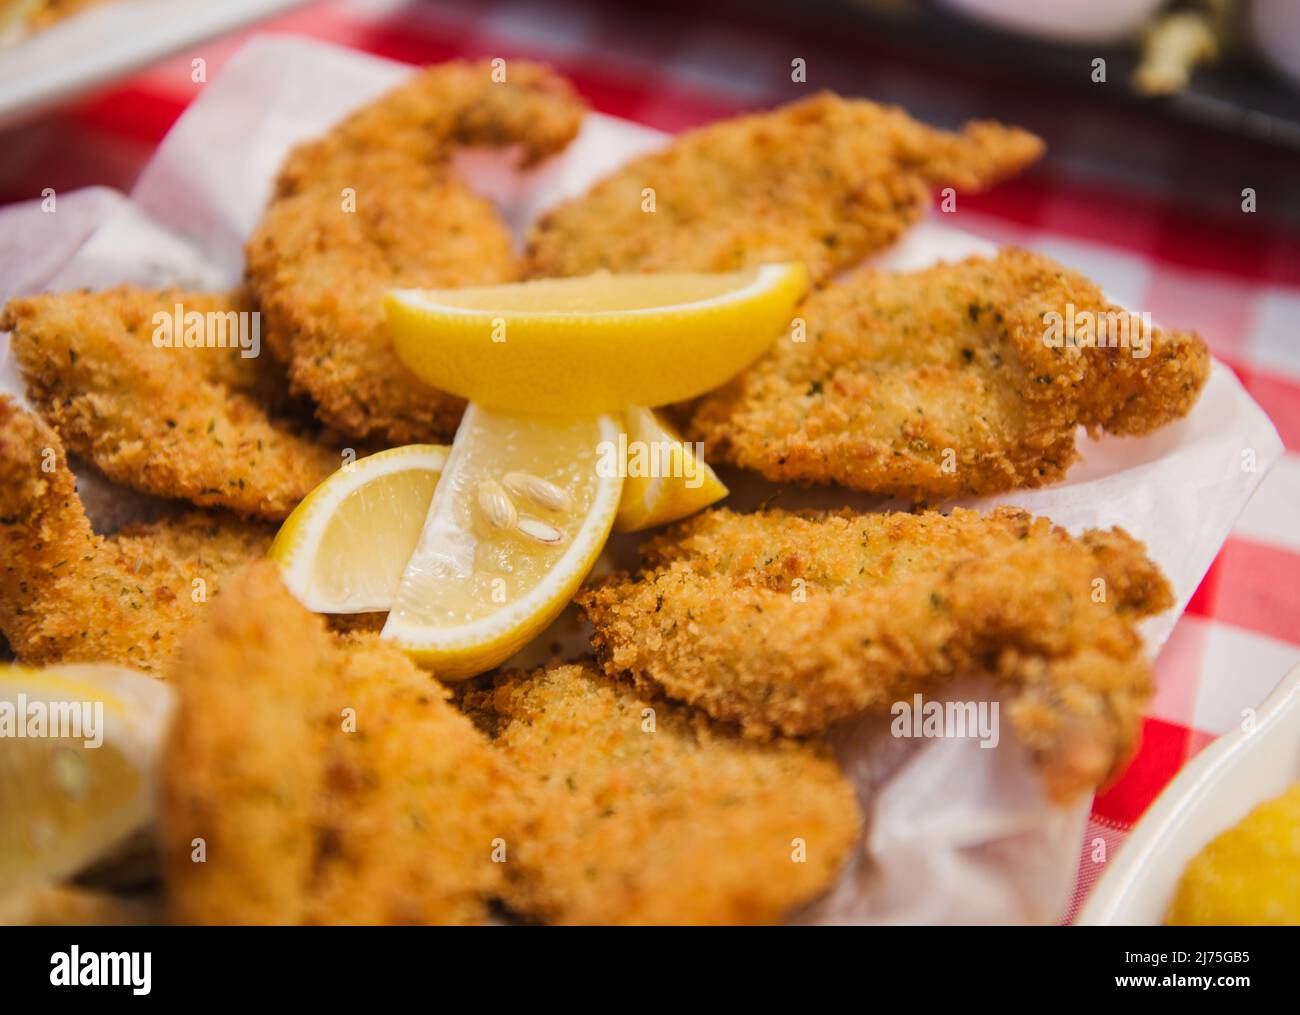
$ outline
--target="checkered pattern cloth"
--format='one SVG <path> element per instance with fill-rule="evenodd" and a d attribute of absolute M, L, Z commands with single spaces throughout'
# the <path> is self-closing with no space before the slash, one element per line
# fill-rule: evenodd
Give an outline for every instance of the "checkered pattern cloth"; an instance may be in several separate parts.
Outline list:
<path fill-rule="evenodd" d="M 1300 657 L 1300 265 L 1300 224 L 1287 221 L 1281 184 L 1295 167 L 1277 167 L 1277 155 L 1071 97 L 1030 95 L 1005 81 L 956 70 L 925 54 L 898 59 L 881 40 L 772 20 L 773 14 L 733 8 L 724 16 L 659 4 L 643 15 L 587 2 L 412 2 L 408 0 L 337 0 L 307 6 L 256 29 L 303 34 L 415 64 L 457 57 L 524 56 L 550 61 L 569 76 L 597 110 L 671 131 L 805 94 L 813 86 L 904 104 L 919 118 L 950 126 L 969 116 L 992 116 L 1040 131 L 1052 152 L 1041 167 L 985 196 L 966 197 L 950 223 L 995 240 L 1039 250 L 1094 277 L 1117 301 L 1164 321 L 1198 329 L 1273 420 L 1288 451 L 1258 491 L 1156 662 L 1158 689 L 1145 723 L 1140 752 L 1118 783 L 1096 799 L 1081 855 L 1073 913 L 1132 824 L 1190 757 L 1241 720 L 1242 710 L 1260 702 Z M 0 169 L 0 201 L 26 200 L 49 188 L 105 184 L 127 190 L 157 143 L 202 85 L 191 81 L 191 59 L 204 57 L 210 79 L 248 33 L 199 46 L 74 106 L 10 133 Z M 791 85 L 791 60 L 806 60 L 807 85 Z M 1242 211 L 1242 189 L 1256 190 L 1257 212 Z"/>

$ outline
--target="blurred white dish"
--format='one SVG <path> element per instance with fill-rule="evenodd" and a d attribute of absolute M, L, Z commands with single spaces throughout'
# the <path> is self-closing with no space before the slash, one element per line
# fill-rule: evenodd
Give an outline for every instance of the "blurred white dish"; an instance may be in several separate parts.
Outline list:
<path fill-rule="evenodd" d="M 1251 11 L 1251 31 L 1255 43 L 1269 63 L 1290 79 L 1291 83 L 1300 88 L 1300 4 L 1293 0 L 1254 0 Z"/>
<path fill-rule="evenodd" d="M 1235 825 L 1259 804 L 1278 796 L 1300 778 L 1300 669 L 1297 665 L 1258 708 L 1253 730 L 1238 729 L 1222 736 L 1189 763 L 1167 787 L 1138 822 L 1092 892 L 1076 921 L 1079 925 L 1162 924 L 1186 864 L 1213 838 Z"/>
<path fill-rule="evenodd" d="M 940 0 L 944 6 L 985 24 L 1039 38 L 1068 43 L 1113 42 L 1133 33 L 1146 22 L 1166 0 L 1092 0 L 1084 4 L 1076 0 Z"/>
<path fill-rule="evenodd" d="M 50 107 L 111 82 L 186 47 L 303 4 L 303 0 L 143 0 L 114 0 L 77 14 L 0 49 L 0 127 L 11 126 Z"/>

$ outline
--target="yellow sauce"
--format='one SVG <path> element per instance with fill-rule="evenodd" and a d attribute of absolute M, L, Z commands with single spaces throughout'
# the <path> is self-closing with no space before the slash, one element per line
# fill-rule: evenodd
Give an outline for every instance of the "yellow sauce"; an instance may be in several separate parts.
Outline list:
<path fill-rule="evenodd" d="M 1216 837 L 1190 862 L 1181 880 L 1166 922 L 1172 925 L 1300 925 L 1300 782 L 1281 796 L 1260 805 L 1236 826 Z"/>

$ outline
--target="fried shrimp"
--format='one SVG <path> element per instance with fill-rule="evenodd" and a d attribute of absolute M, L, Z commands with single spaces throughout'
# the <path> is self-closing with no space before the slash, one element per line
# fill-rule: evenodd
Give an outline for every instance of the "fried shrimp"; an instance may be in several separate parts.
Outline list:
<path fill-rule="evenodd" d="M 180 922 L 225 924 L 474 923 L 487 919 L 486 900 L 498 892 L 506 864 L 493 862 L 493 850 L 513 840 L 517 798 L 509 765 L 446 700 L 448 692 L 393 648 L 368 635 L 333 636 L 287 592 L 271 564 L 259 562 L 233 577 L 186 639 L 168 674 L 178 690 L 178 709 L 164 753 L 160 810 L 162 863 L 169 915 Z M 204 863 L 192 858 L 196 838 L 204 841 Z"/>
<path fill-rule="evenodd" d="M 976 512 L 798 515 L 775 510 L 747 516 L 720 509 L 699 516 L 646 544 L 648 570 L 637 579 L 617 575 L 583 591 L 577 600 L 596 629 L 592 640 L 607 673 L 630 675 L 644 691 L 658 690 L 740 725 L 751 736 L 811 734 L 865 710 L 886 710 L 894 701 L 966 673 L 987 675 L 1006 689 L 1006 713 L 1035 756 L 1054 795 L 1063 798 L 1095 787 L 1119 773 L 1135 746 L 1143 706 L 1152 692 L 1152 677 L 1134 621 L 1172 606 L 1171 588 L 1139 543 L 1121 530 L 1089 531 L 1080 538 L 1017 509 L 1001 508 L 983 517 Z"/>
<path fill-rule="evenodd" d="M 12 330 L 11 345 L 31 399 L 73 453 L 87 459 L 112 480 L 145 493 L 187 500 L 201 507 L 225 507 L 247 516 L 282 520 L 302 498 L 341 464 L 339 455 L 269 414 L 267 406 L 283 401 L 284 373 L 253 346 L 252 307 L 244 297 L 173 291 L 156 292 L 124 287 L 98 293 L 76 292 L 14 300 L 6 307 L 0 328 Z M 174 332 L 173 319 L 197 314 L 214 326 L 208 339 L 222 347 L 187 346 L 179 333 L 161 347 L 152 340 L 159 331 L 158 314 Z"/>
<path fill-rule="evenodd" d="M 320 420 L 354 437 L 379 436 L 398 444 L 440 438 L 453 433 L 463 410 L 463 401 L 423 385 L 400 363 L 390 343 L 382 308 L 382 295 L 392 287 L 453 287 L 511 281 L 520 274 L 508 231 L 491 203 L 471 193 L 449 164 L 455 145 L 522 145 L 524 164 L 532 164 L 561 149 L 576 134 L 585 108 L 567 83 L 545 67 L 511 60 L 504 81 L 494 81 L 491 65 L 455 62 L 429 68 L 384 97 L 354 113 L 326 136 L 295 149 L 283 167 L 272 202 L 247 247 L 249 281 L 267 315 L 273 351 L 287 363 L 292 384 L 315 401 Z"/>
<path fill-rule="evenodd" d="M 489 62 L 452 61 L 428 67 L 382 97 L 355 111 L 324 136 L 297 146 L 287 158 L 277 179 L 276 192 L 280 198 L 327 183 L 346 186 L 357 162 L 365 162 L 376 149 L 388 152 L 411 165 L 436 165 L 445 161 L 455 146 L 521 147 L 521 166 L 534 166 L 564 148 L 576 134 L 586 108 L 568 81 L 543 64 L 512 59 L 498 73 Z"/>
<path fill-rule="evenodd" d="M 1160 331 L 1109 302 L 1093 283 L 1043 257 L 1020 250 L 1005 250 L 992 259 L 974 258 L 903 275 L 870 270 L 811 296 L 798 311 L 807 324 L 803 342 L 782 339 L 760 363 L 702 401 L 689 428 L 710 454 L 756 470 L 774 482 L 835 483 L 875 493 L 923 500 L 1035 487 L 1059 480 L 1076 459 L 1076 429 L 1125 435 L 1144 434 L 1189 412 L 1209 374 L 1206 344 L 1194 333 Z M 1053 322 L 1059 322 L 1059 341 L 1053 341 Z"/>
<path fill-rule="evenodd" d="M 174 649 L 179 634 L 203 608 L 202 602 L 219 588 L 226 575 L 241 564 L 265 554 L 273 533 L 268 527 L 226 516 L 196 511 L 152 524 L 132 526 L 108 538 L 94 533 L 81 504 L 59 439 L 51 429 L 7 398 L 1 398 L 0 413 L 0 627 L 20 661 L 30 664 L 104 660 L 156 672 Z"/>
<path fill-rule="evenodd" d="M 954 135 L 916 122 L 900 109 L 825 93 L 769 111 L 718 122 L 683 134 L 665 150 L 637 158 L 577 198 L 548 213 L 532 230 L 529 243 L 531 275 L 580 275 L 603 269 L 618 271 L 721 271 L 768 262 L 801 260 L 817 283 L 897 239 L 925 211 L 932 186 L 950 186 L 974 192 L 1013 175 L 1042 155 L 1043 142 L 1025 131 L 988 122 L 971 122 Z"/>
<path fill-rule="evenodd" d="M 583 663 L 494 677 L 466 689 L 463 704 L 496 735 L 496 742 L 519 768 L 529 797 L 531 819 L 512 844 L 506 900 L 518 913 L 554 923 L 715 924 L 774 922 L 827 888 L 857 840 L 862 820 L 852 785 L 817 746 L 785 740 L 756 744 L 680 705 L 642 695 Z"/>

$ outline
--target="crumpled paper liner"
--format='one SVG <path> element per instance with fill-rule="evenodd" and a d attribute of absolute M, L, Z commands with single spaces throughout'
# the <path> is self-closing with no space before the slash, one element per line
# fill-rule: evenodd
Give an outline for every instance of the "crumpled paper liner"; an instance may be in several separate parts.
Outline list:
<path fill-rule="evenodd" d="M 292 144 L 322 131 L 347 111 L 392 87 L 410 68 L 316 42 L 262 35 L 239 52 L 177 122 L 128 199 L 98 187 L 59 196 L 55 215 L 33 202 L 0 211 L 0 296 L 127 282 L 213 287 L 234 286 L 242 273 L 242 244 L 262 212 L 277 167 Z M 1005 722 L 997 749 L 982 749 L 976 740 L 901 740 L 888 735 L 889 717 L 869 716 L 842 726 L 832 734 L 847 772 L 856 781 L 867 820 L 863 844 L 831 892 L 795 916 L 795 921 L 942 923 L 1050 922 L 1061 918 L 1071 889 L 1089 801 L 1082 798 L 1066 808 L 1050 803 L 1025 749 Z M 1074 530 L 1120 524 L 1143 541 L 1175 587 L 1179 606 L 1143 627 L 1152 654 L 1161 646 L 1256 486 L 1282 449 L 1275 430 L 1228 370 L 1216 365 L 1201 400 L 1188 418 L 1144 439 L 1080 440 L 1084 459 L 1059 486 L 970 502 L 980 508 L 1010 502 Z M 594 113 L 566 154 L 524 177 L 514 174 L 499 153 L 468 152 L 459 157 L 474 188 L 494 199 L 517 231 L 549 204 L 582 192 L 590 182 L 634 155 L 665 143 L 662 134 Z M 883 265 L 905 269 L 991 250 L 989 243 L 941 225 L 936 215 L 876 260 Z M 781 489 L 736 470 L 721 470 L 734 491 L 729 503 L 745 509 L 777 496 L 777 505 L 880 509 L 887 502 L 838 489 Z M 586 631 L 570 611 L 519 658 L 522 663 L 586 650 Z M 97 525 L 106 526 L 143 511 L 143 501 L 100 482 L 87 493 Z M 615 537 L 598 568 L 635 567 L 638 537 Z M 976 680 L 951 684 L 946 694 L 960 700 L 984 700 L 997 692 Z M 20 394 L 21 384 L 7 354 L 0 370 L 0 389 Z M 1242 470 L 1243 450 L 1255 451 L 1256 472 Z"/>

